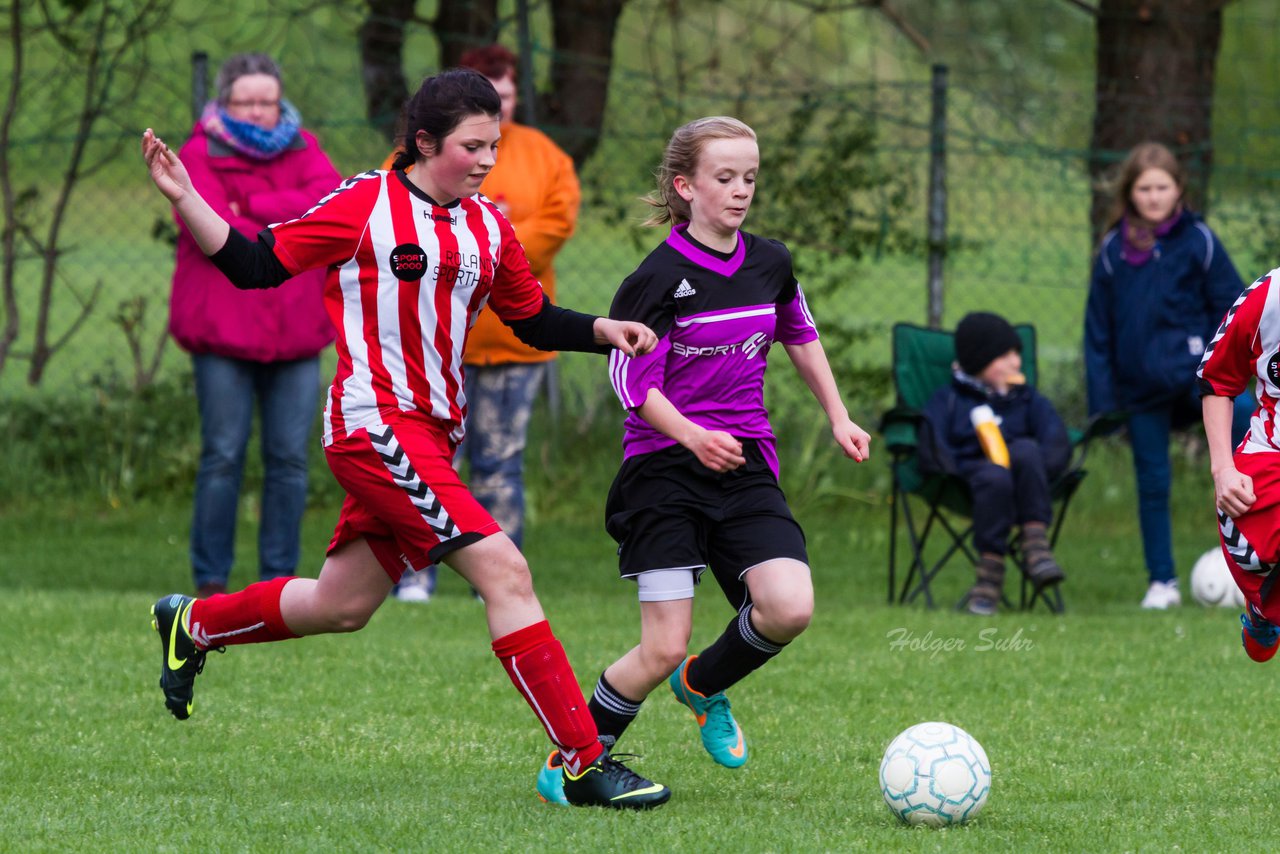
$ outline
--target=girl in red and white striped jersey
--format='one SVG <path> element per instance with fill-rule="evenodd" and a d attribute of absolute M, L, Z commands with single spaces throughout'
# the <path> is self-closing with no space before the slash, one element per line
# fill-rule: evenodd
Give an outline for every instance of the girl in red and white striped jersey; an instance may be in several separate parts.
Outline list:
<path fill-rule="evenodd" d="M 1230 569 L 1248 604 L 1242 619 L 1242 641 L 1247 654 L 1257 662 L 1271 659 L 1280 645 L 1280 558 L 1280 433 L 1277 429 L 1277 410 L 1280 398 L 1280 268 L 1253 282 L 1230 308 L 1204 354 L 1197 373 L 1210 458 L 1221 542 Z M 1257 404 L 1244 439 L 1233 447 L 1232 434 L 1234 401 L 1252 385 Z"/>
<path fill-rule="evenodd" d="M 522 554 L 460 481 L 450 462 L 466 425 L 461 359 L 469 330 L 486 305 L 524 341 L 537 348 L 639 354 L 653 349 L 657 337 L 643 324 L 590 316 L 553 306 L 543 293 L 507 220 L 477 189 L 496 161 L 501 103 L 491 84 L 477 72 L 455 69 L 427 79 L 406 107 L 406 139 L 393 171 L 373 171 L 350 179 L 298 219 L 269 226 L 254 243 L 228 226 L 194 190 L 181 161 L 148 129 L 141 146 L 153 180 L 221 271 L 240 288 L 273 287 L 305 269 L 328 268 L 325 302 L 338 334 L 338 366 L 325 408 L 324 442 L 327 461 L 347 495 L 319 578 L 282 578 L 200 601 L 177 595 L 163 598 L 153 609 L 165 656 L 161 681 L 169 709 L 180 719 L 190 715 L 194 678 L 211 648 L 363 628 L 404 570 L 444 560 L 482 595 L 495 653 L 565 758 L 565 794 L 571 803 L 642 807 L 664 803 L 670 792 L 634 774 L 604 753 L 573 672 L 543 613 Z"/>

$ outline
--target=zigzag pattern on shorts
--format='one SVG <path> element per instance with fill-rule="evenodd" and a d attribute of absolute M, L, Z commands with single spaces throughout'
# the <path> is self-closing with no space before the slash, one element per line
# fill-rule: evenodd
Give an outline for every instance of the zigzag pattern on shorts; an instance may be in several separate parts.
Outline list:
<path fill-rule="evenodd" d="M 1241 570 L 1261 576 L 1269 576 L 1278 564 L 1262 561 L 1241 530 L 1234 524 L 1234 520 L 1219 509 L 1218 516 L 1220 529 L 1227 551 Z"/>
<path fill-rule="evenodd" d="M 396 484 L 404 490 L 427 524 L 442 542 L 456 537 L 461 533 L 457 526 L 449 517 L 443 505 L 417 474 L 390 427 L 384 426 L 380 428 L 370 427 L 367 432 L 373 445 Z"/>

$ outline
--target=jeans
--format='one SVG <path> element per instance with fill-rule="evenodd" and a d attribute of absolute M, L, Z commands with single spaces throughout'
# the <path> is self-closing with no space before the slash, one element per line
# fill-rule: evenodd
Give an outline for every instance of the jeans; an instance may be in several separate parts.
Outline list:
<path fill-rule="evenodd" d="M 1150 581 L 1169 581 L 1175 578 L 1170 507 L 1171 469 L 1169 450 L 1170 435 L 1175 423 L 1194 423 L 1194 416 L 1199 410 L 1199 398 L 1187 398 L 1162 407 L 1133 413 L 1129 416 L 1128 427 L 1137 485 L 1139 517 L 1146 566 Z M 1238 445 L 1248 428 L 1255 403 L 1251 392 L 1245 392 L 1234 400 L 1232 435 L 1233 446 Z"/>
<path fill-rule="evenodd" d="M 299 527 L 307 496 L 308 446 L 320 394 L 319 357 L 281 362 L 261 363 L 207 354 L 193 356 L 202 445 L 196 481 L 190 552 L 196 588 L 212 583 L 227 585 L 233 561 L 240 488 L 256 397 L 260 412 L 264 478 L 258 546 L 260 580 L 295 574 L 299 556 Z"/>
<path fill-rule="evenodd" d="M 975 550 L 980 554 L 1004 555 L 1007 551 L 1009 535 L 1015 523 L 1039 522 L 1048 525 L 1052 519 L 1050 480 L 1061 472 L 1048 472 L 1040 444 L 1032 438 L 1018 438 L 1009 443 L 1010 467 L 1006 468 L 990 462 L 981 462 L 961 472 L 968 485 L 972 499 L 973 538 Z"/>
<path fill-rule="evenodd" d="M 467 436 L 459 450 L 459 458 L 469 465 L 469 485 L 478 502 L 489 512 L 518 547 L 522 546 L 525 503 L 523 476 L 523 459 L 532 407 L 540 383 L 545 373 L 545 366 L 541 363 L 489 366 L 467 366 L 464 386 L 469 408 Z"/>

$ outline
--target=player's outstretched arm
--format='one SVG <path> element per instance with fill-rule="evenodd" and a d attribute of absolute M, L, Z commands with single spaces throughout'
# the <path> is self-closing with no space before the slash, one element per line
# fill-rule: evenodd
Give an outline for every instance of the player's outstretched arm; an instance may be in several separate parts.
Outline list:
<path fill-rule="evenodd" d="M 177 155 L 149 127 L 144 133 L 141 140 L 141 150 L 153 181 L 162 194 L 169 200 L 185 223 L 203 252 L 211 256 L 226 244 L 230 229 L 228 223 L 208 205 L 195 189 L 185 167 Z"/>
<path fill-rule="evenodd" d="M 592 325 L 597 344 L 609 344 L 631 357 L 651 352 L 657 346 L 657 335 L 646 325 L 632 321 L 622 321 L 600 316 Z"/>
<path fill-rule="evenodd" d="M 1238 471 L 1234 463 L 1231 435 L 1234 401 L 1229 396 L 1207 395 L 1202 400 L 1202 411 L 1210 457 L 1211 472 L 1215 487 L 1215 502 L 1218 509 L 1234 519 L 1246 512 L 1256 501 L 1251 477 Z"/>
<path fill-rule="evenodd" d="M 866 460 L 869 456 L 870 435 L 850 419 L 848 412 L 842 401 L 824 349 L 818 339 L 802 344 L 793 344 L 784 346 L 796 369 L 822 407 L 830 422 L 833 436 L 847 458 L 859 462 Z"/>

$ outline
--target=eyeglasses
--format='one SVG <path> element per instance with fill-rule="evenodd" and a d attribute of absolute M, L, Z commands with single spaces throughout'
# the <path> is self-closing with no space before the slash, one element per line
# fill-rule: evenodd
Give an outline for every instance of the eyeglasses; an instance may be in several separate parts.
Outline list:
<path fill-rule="evenodd" d="M 280 105 L 280 100 L 228 100 L 227 106 L 239 109 L 246 109 L 259 108 L 265 110 L 279 109 Z"/>

